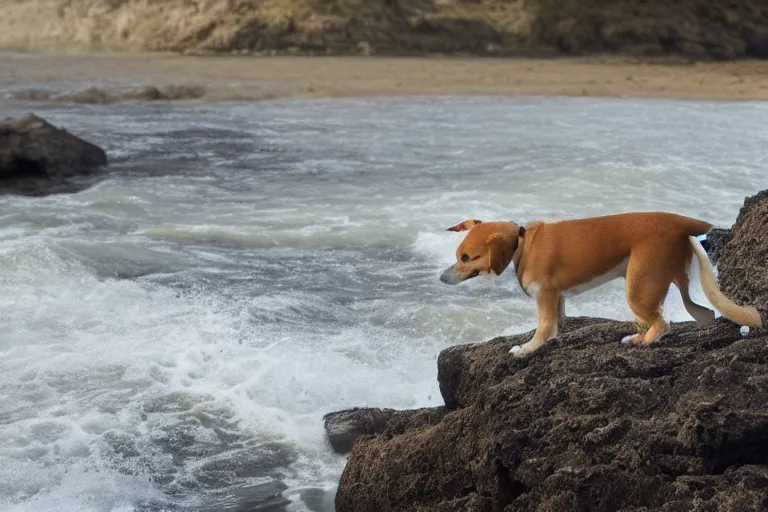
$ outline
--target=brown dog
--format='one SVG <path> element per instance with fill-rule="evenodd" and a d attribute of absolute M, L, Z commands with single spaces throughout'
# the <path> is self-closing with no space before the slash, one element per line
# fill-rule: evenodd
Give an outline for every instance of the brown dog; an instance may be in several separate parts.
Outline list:
<path fill-rule="evenodd" d="M 651 326 L 645 335 L 626 336 L 621 343 L 651 343 L 669 328 L 661 313 L 661 306 L 671 283 L 678 287 L 686 310 L 699 324 L 706 325 L 714 322 L 714 311 L 693 302 L 689 294 L 688 270 L 694 253 L 699 261 L 701 286 L 707 298 L 723 316 L 741 325 L 762 327 L 762 321 L 755 307 L 741 307 L 723 295 L 718 287 L 710 261 L 696 237 L 709 231 L 713 225 L 703 221 L 674 214 L 653 212 L 649 213 L 630 213 L 583 219 L 554 222 L 535 221 L 524 228 L 512 222 L 487 222 L 470 219 L 447 229 L 451 231 L 470 231 L 457 249 L 457 263 L 445 270 L 440 278 L 444 283 L 455 284 L 482 274 L 500 275 L 512 261 L 522 290 L 537 301 L 538 326 L 530 342 L 512 348 L 511 352 L 519 356 L 531 353 L 557 334 L 558 320 L 564 316 L 564 297 L 578 294 L 620 277 L 626 278 L 626 298 L 631 309 L 639 319 Z"/>

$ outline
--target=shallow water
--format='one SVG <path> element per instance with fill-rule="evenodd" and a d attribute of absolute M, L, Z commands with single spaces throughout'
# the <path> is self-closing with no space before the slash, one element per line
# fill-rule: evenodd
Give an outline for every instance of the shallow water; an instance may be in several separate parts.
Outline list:
<path fill-rule="evenodd" d="M 532 329 L 536 311 L 511 274 L 446 287 L 436 279 L 462 237 L 444 228 L 466 218 L 525 221 L 577 217 L 635 210 L 665 210 L 695 216 L 725 227 L 733 222 L 744 197 L 764 187 L 768 150 L 765 104 L 575 99 L 424 98 L 220 103 L 135 104 L 45 107 L 36 113 L 106 148 L 112 161 L 111 171 L 85 191 L 38 198 L 0 195 L 0 465 L 0 508 L 11 511 L 246 510 L 332 510 L 333 489 L 345 462 L 326 445 L 321 418 L 328 411 L 355 406 L 408 408 L 441 405 L 434 364 L 441 348 Z M 569 300 L 567 313 L 631 319 L 619 281 Z M 665 306 L 671 320 L 689 320 L 674 289 Z M 696 283 L 693 299 L 706 303 Z M 5 116 L 29 110 L 4 108 Z"/>

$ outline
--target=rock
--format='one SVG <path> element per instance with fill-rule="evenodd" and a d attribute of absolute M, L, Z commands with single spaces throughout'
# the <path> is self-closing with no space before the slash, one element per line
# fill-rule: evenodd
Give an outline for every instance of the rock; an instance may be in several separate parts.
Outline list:
<path fill-rule="evenodd" d="M 482 392 L 491 383 L 502 379 L 508 374 L 510 358 L 505 356 L 511 346 L 508 337 L 500 337 L 478 345 L 461 345 L 450 347 L 442 351 L 438 357 L 438 380 L 443 398 L 447 408 L 453 409 L 471 404 L 476 400 L 478 392 Z M 565 343 L 575 344 L 579 346 L 588 345 L 597 341 L 609 344 L 627 334 L 636 332 L 636 327 L 629 323 L 620 323 L 604 319 L 579 317 L 581 318 L 568 318 L 559 326 L 560 334 L 559 338 Z M 533 331 L 526 336 L 530 338 Z"/>
<path fill-rule="evenodd" d="M 361 436 L 379 433 L 384 430 L 388 421 L 396 411 L 392 409 L 366 408 L 356 408 L 347 410 L 338 411 L 326 414 L 323 418 L 325 429 L 330 443 L 334 451 L 341 454 L 345 454 L 351 450 L 356 440 Z"/>
<path fill-rule="evenodd" d="M 734 510 L 755 511 L 768 509 L 768 333 L 756 328 L 743 338 L 736 324 L 721 318 L 704 329 L 691 322 L 676 323 L 662 339 L 649 346 L 621 346 L 617 340 L 636 329 L 631 323 L 576 316 L 565 321 L 557 338 L 527 358 L 510 358 L 508 348 L 529 340 L 532 333 L 496 338 L 486 343 L 449 347 L 438 356 L 438 381 L 447 407 L 405 414 L 397 429 L 392 419 L 382 433 L 359 438 L 349 455 L 335 498 L 337 512 L 391 510 L 406 512 L 427 511 L 509 512 L 515 510 L 588 510 L 596 512 L 622 510 Z M 766 255 L 768 251 L 768 193 L 748 198 L 720 259 L 720 279 L 726 294 L 743 302 L 766 306 Z"/>
<path fill-rule="evenodd" d="M 458 54 L 547 56 L 609 53 L 639 56 L 677 55 L 695 59 L 765 58 L 768 52 L 768 11 L 763 0 L 735 0 L 727 2 L 646 0 L 639 3 L 635 0 L 537 0 L 515 1 L 487 0 L 368 0 L 340 1 L 286 0 L 278 4 L 248 1 L 211 0 L 204 2 L 80 0 L 77 8 L 71 8 L 69 0 L 48 0 L 46 9 L 41 9 L 37 0 L 19 0 L 0 4 L 0 47 L 26 50 L 60 48 L 130 51 L 172 51 L 190 55 L 261 53 L 269 55 L 279 53 L 392 55 L 417 54 Z"/>
<path fill-rule="evenodd" d="M 206 92 L 204 87 L 193 85 L 170 85 L 161 89 L 155 86 L 148 86 L 137 89 L 119 92 L 112 92 L 96 87 L 91 87 L 75 93 L 56 97 L 57 101 L 70 101 L 74 103 L 93 104 L 109 104 L 126 100 L 151 101 L 164 101 L 198 99 L 204 97 Z"/>
<path fill-rule="evenodd" d="M 665 503 L 702 503 L 700 510 L 716 509 L 719 503 L 739 503 L 743 510 L 760 510 L 768 501 L 768 337 L 741 339 L 737 326 L 722 320 L 703 330 L 688 324 L 677 325 L 665 339 L 649 347 L 621 347 L 617 340 L 629 331 L 629 324 L 595 319 L 571 318 L 562 336 L 528 359 L 511 359 L 505 351 L 529 338 L 531 334 L 493 340 L 487 344 L 450 349 L 451 358 L 441 354 L 439 373 L 442 389 L 453 393 L 453 407 L 436 423 L 409 427 L 401 434 L 360 438 L 351 453 L 337 492 L 335 510 L 466 511 L 539 510 L 577 510 L 662 509 Z"/>
<path fill-rule="evenodd" d="M 723 291 L 729 298 L 742 305 L 754 305 L 762 315 L 764 326 L 768 320 L 768 189 L 746 199 L 734 225 L 730 239 L 723 249 L 718 261 L 718 277 Z"/>
<path fill-rule="evenodd" d="M 22 192 L 35 190 L 39 192 L 49 185 L 58 184 L 63 180 L 79 175 L 90 173 L 108 164 L 105 151 L 95 145 L 52 125 L 34 114 L 18 118 L 9 118 L 0 123 L 0 191 Z"/>
<path fill-rule="evenodd" d="M 349 452 L 359 438 L 377 434 L 392 435 L 404 432 L 415 425 L 423 425 L 432 424 L 440 420 L 445 413 L 444 408 L 433 408 L 408 411 L 398 411 L 391 409 L 367 408 L 356 408 L 329 413 L 324 416 L 324 426 L 332 448 L 338 453 L 344 454 Z"/>
<path fill-rule="evenodd" d="M 704 246 L 713 265 L 717 265 L 721 254 L 731 238 L 732 234 L 730 229 L 714 228 L 707 233 L 707 237 Z"/>

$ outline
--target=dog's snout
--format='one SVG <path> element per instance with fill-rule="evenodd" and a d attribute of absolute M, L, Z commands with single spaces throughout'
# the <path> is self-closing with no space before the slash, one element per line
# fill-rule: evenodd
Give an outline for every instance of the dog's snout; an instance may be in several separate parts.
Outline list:
<path fill-rule="evenodd" d="M 453 285 L 458 284 L 461 280 L 456 269 L 456 265 L 452 265 L 443 271 L 443 272 L 440 276 L 440 281 L 444 283 Z"/>

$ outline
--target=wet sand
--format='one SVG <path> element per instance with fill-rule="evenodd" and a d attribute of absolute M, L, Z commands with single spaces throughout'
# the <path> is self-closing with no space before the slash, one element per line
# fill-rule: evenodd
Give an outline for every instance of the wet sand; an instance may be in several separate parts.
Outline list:
<path fill-rule="evenodd" d="M 565 59 L 514 59 L 435 57 L 400 58 L 369 57 L 245 56 L 184 56 L 173 54 L 73 54 L 65 55 L 0 53 L 0 89 L 62 84 L 74 89 L 94 86 L 104 91 L 147 86 L 170 87 L 167 98 L 201 97 L 208 100 L 254 100 L 293 97 L 335 97 L 429 95 L 587 96 L 690 99 L 701 100 L 768 100 L 768 61 L 749 61 L 689 64 L 681 62 L 641 63 L 619 58 Z M 192 88 L 199 93 L 187 94 Z M 80 100 L 89 101 L 87 95 Z"/>

